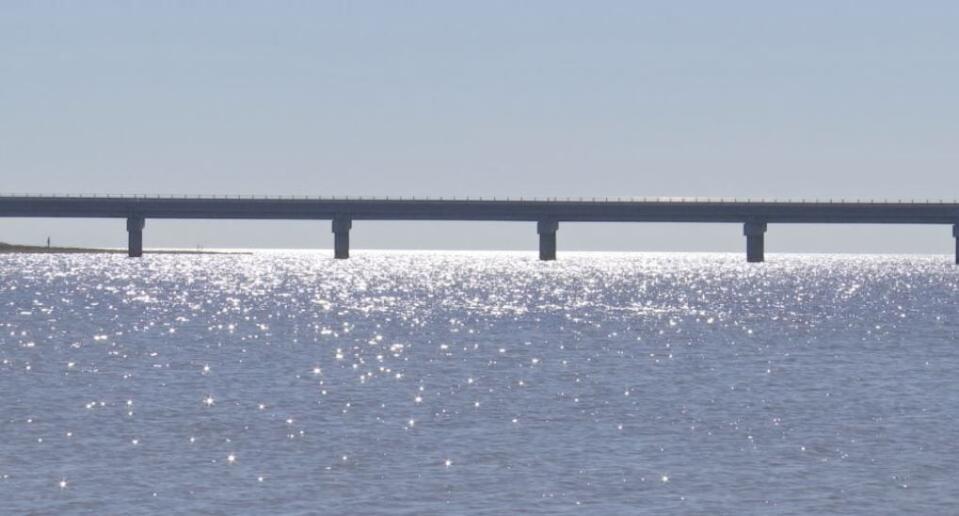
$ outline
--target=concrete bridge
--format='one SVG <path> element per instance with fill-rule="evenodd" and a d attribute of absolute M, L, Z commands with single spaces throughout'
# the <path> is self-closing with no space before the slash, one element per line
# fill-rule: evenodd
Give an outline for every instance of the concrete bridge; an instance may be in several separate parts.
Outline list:
<path fill-rule="evenodd" d="M 539 240 L 539 256 L 542 261 L 556 259 L 557 233 L 560 222 L 676 222 L 741 223 L 746 241 L 747 262 L 764 262 L 764 237 L 769 224 L 807 223 L 892 224 L 928 224 L 951 225 L 956 244 L 956 263 L 959 264 L 959 203 L 940 201 L 782 201 L 686 198 L 614 199 L 534 199 L 333 198 L 225 196 L 188 197 L 162 196 L 82 196 L 0 195 L 0 217 L 120 218 L 126 220 L 129 256 L 138 257 L 143 255 L 143 234 L 146 219 L 248 219 L 331 220 L 334 237 L 334 258 L 344 259 L 349 257 L 349 236 L 353 220 L 535 221 Z"/>

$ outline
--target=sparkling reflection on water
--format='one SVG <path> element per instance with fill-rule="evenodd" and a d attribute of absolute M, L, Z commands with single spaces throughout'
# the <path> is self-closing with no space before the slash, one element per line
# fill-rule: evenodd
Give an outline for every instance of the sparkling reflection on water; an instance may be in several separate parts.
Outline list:
<path fill-rule="evenodd" d="M 393 513 L 532 512 L 760 514 L 851 513 L 954 513 L 959 499 L 957 302 L 959 298 L 959 270 L 944 257 L 774 256 L 764 265 L 748 266 L 739 255 L 677 254 L 565 254 L 555 263 L 541 263 L 528 253 L 359 253 L 350 261 L 333 261 L 324 254 L 262 253 L 251 256 L 149 256 L 141 260 L 89 255 L 0 256 L 0 498 L 9 512 L 166 512 Z"/>

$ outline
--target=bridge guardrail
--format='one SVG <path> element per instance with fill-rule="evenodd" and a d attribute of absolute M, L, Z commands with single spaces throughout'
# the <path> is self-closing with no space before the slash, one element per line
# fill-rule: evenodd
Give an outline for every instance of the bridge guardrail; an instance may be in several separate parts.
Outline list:
<path fill-rule="evenodd" d="M 466 196 L 437 197 L 431 196 L 385 196 L 341 195 L 316 196 L 300 195 L 215 194 L 195 194 L 85 193 L 69 194 L 19 193 L 0 193 L 0 198 L 45 198 L 62 199 L 66 198 L 152 200 L 181 199 L 206 200 L 249 200 L 358 201 L 421 201 L 444 202 L 450 201 L 497 202 L 559 202 L 596 203 L 705 203 L 728 204 L 833 204 L 837 203 L 858 204 L 959 204 L 959 200 L 931 199 L 848 199 L 840 198 L 815 199 L 712 197 L 608 197 L 564 197 L 550 196 L 542 197 L 530 196 L 508 197 L 492 196 L 488 197 Z"/>

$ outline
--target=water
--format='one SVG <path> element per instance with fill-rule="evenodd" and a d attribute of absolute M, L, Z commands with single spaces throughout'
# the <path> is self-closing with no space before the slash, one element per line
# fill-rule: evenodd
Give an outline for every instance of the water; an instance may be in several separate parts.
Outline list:
<path fill-rule="evenodd" d="M 564 254 L 557 263 L 541 263 L 528 253 L 361 253 L 347 261 L 332 261 L 326 254 L 264 253 L 251 256 L 149 256 L 141 260 L 89 255 L 0 255 L 0 500 L 8 513 L 412 513 L 885 514 L 955 514 L 959 500 L 959 431 L 958 270 L 947 257 L 861 256 L 771 256 L 765 265 L 748 266 L 739 255 L 649 254 Z"/>

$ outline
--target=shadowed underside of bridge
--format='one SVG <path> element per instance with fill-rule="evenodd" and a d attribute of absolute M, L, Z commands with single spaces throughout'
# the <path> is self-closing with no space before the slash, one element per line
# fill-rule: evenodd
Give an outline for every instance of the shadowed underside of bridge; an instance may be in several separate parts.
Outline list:
<path fill-rule="evenodd" d="M 349 234 L 354 220 L 524 221 L 536 223 L 541 260 L 553 260 L 556 256 L 556 236 L 560 222 L 695 222 L 742 223 L 748 262 L 764 261 L 764 235 L 770 223 L 932 224 L 951 225 L 956 244 L 956 263 L 959 263 L 959 202 L 841 202 L 751 201 L 703 199 L 597 200 L 488 200 L 285 198 L 103 196 L 0 196 L 0 217 L 126 218 L 130 257 L 137 257 L 143 254 L 143 233 L 146 219 L 251 219 L 274 220 L 331 220 L 334 237 L 334 257 L 349 257 Z"/>

